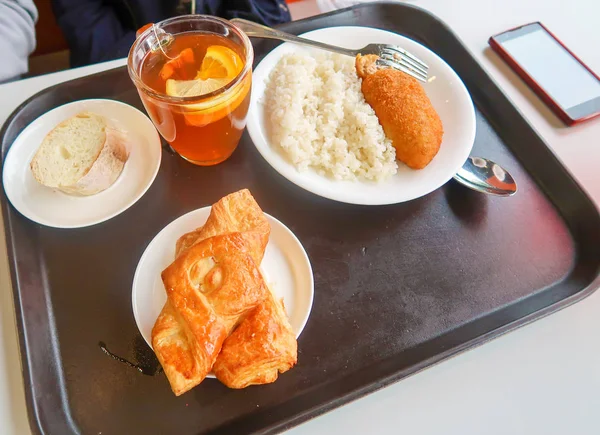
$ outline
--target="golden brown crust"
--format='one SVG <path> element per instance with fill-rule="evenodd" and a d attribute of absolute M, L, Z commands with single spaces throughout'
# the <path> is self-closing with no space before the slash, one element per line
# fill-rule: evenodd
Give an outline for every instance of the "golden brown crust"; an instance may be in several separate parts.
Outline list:
<path fill-rule="evenodd" d="M 438 152 L 442 141 L 443 131 L 442 123 L 420 83 L 411 76 L 393 69 L 381 69 L 365 78 L 362 83 L 362 91 L 366 100 L 374 110 L 386 135 L 391 139 L 396 150 L 396 158 L 414 169 L 421 169 L 428 165 Z"/>
<path fill-rule="evenodd" d="M 152 330 L 152 345 L 158 359 L 170 383 L 173 392 L 178 396 L 192 388 L 202 381 L 206 375 L 206 368 L 211 366 L 211 352 L 207 352 L 188 329 L 185 322 L 181 319 L 168 301 L 163 308 Z M 220 334 L 216 327 L 212 333 L 221 344 L 226 336 L 224 328 Z"/>
<path fill-rule="evenodd" d="M 366 78 L 369 75 L 375 73 L 379 69 L 375 62 L 379 59 L 379 56 L 372 54 L 367 55 L 363 56 L 358 54 L 355 59 L 355 66 L 358 76 L 362 79 Z"/>
<path fill-rule="evenodd" d="M 290 369 L 297 362 L 297 342 L 284 309 L 268 291 L 267 299 L 251 312 L 225 342 L 212 370 L 224 384 L 232 388 L 242 388 L 248 385 L 274 382 L 279 374 Z M 264 214 L 248 190 L 244 189 L 222 199 L 213 206 L 205 226 L 183 236 L 178 240 L 177 251 L 179 253 L 206 237 L 216 234 L 237 231 L 241 232 L 250 247 L 250 252 L 257 265 L 262 261 L 270 233 L 270 226 Z"/>
<path fill-rule="evenodd" d="M 248 190 L 245 189 L 227 196 L 212 206 L 210 215 L 204 226 L 182 236 L 176 243 L 177 261 L 162 273 L 169 298 L 153 331 L 153 342 L 161 363 L 177 396 L 198 384 L 211 369 L 224 384 L 232 388 L 243 388 L 249 385 L 274 382 L 279 375 L 295 365 L 297 360 L 297 342 L 283 307 L 263 284 L 264 300 L 248 311 L 249 301 L 254 293 L 239 283 L 227 293 L 221 289 L 231 277 L 229 273 L 239 263 L 249 270 L 249 262 L 257 266 L 262 261 L 270 233 L 268 220 Z M 179 283 L 186 281 L 205 291 L 170 291 L 169 288 L 180 288 Z M 216 242 L 223 234 L 230 235 L 228 248 L 224 248 Z M 230 336 L 226 338 L 239 320 L 242 321 Z M 242 282 L 252 282 L 256 277 L 251 274 L 251 279 Z M 243 250 L 245 257 L 238 255 Z M 196 285 L 201 280 L 202 286 Z M 191 306 L 193 313 L 188 312 Z"/>
<path fill-rule="evenodd" d="M 183 253 L 169 266 L 161 274 L 167 294 L 168 301 L 154 326 L 152 333 L 153 348 L 168 378 L 174 393 L 179 395 L 200 383 L 210 371 L 225 339 L 240 320 L 267 297 L 268 293 L 261 274 L 249 253 L 250 249 L 244 236 L 238 232 L 211 237 L 199 242 Z"/>
<path fill-rule="evenodd" d="M 248 241 L 251 248 L 251 253 L 257 265 L 261 263 L 268 241 L 270 233 L 270 226 L 265 216 L 248 189 L 242 189 L 223 198 L 213 205 L 208 219 L 204 226 L 181 236 L 176 245 L 176 256 L 194 244 L 209 237 L 230 232 L 241 232 Z"/>
<path fill-rule="evenodd" d="M 250 385 L 263 384 L 274 382 L 278 377 L 278 373 L 284 373 L 295 365 L 297 361 L 297 342 L 282 305 L 269 293 L 267 299 L 252 311 L 249 315 L 225 341 L 213 368 L 215 375 L 222 383 L 231 388 L 244 388 Z"/>

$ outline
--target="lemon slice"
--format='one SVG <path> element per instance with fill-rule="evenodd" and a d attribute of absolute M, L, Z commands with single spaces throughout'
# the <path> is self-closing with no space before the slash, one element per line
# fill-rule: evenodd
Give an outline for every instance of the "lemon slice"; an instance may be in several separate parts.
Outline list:
<path fill-rule="evenodd" d="M 208 78 L 205 80 L 200 79 L 188 80 L 182 80 L 168 79 L 166 82 L 166 91 L 167 95 L 177 97 L 192 97 L 204 95 L 214 91 L 228 84 L 231 80 L 228 78 Z"/>
<path fill-rule="evenodd" d="M 212 100 L 208 103 L 199 103 L 186 106 L 184 113 L 186 124 L 198 127 L 202 127 L 217 121 L 229 115 L 241 105 L 250 91 L 251 87 L 251 77 L 248 76 L 233 90 Z"/>

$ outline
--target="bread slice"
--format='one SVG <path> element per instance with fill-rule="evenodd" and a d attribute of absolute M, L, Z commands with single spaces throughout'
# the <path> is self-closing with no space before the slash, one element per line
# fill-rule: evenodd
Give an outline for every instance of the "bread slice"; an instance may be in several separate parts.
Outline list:
<path fill-rule="evenodd" d="M 34 177 L 40 184 L 57 189 L 72 195 L 91 195 L 107 189 L 116 181 L 123 169 L 128 156 L 125 134 L 109 126 L 106 119 L 102 116 L 91 112 L 82 112 L 59 124 L 45 137 L 31 162 L 30 167 Z"/>

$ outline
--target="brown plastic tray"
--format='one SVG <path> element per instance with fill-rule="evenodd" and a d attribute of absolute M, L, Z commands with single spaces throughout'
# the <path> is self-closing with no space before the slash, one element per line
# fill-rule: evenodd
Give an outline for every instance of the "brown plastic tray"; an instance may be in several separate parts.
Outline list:
<path fill-rule="evenodd" d="M 463 79 L 477 107 L 477 133 L 473 153 L 493 159 L 509 170 L 520 184 L 517 196 L 502 199 L 472 192 L 452 181 L 425 197 L 407 203 L 378 207 L 353 206 L 323 199 L 298 188 L 277 174 L 259 155 L 246 134 L 232 158 L 216 167 L 198 168 L 165 150 L 159 174 L 149 191 L 131 209 L 104 223 L 83 229 L 65 230 L 43 227 L 24 218 L 2 196 L 3 210 L 30 421 L 34 432 L 49 434 L 200 434 L 275 433 L 405 377 L 450 356 L 583 298 L 600 284 L 600 217 L 596 208 L 553 154 L 446 25 L 420 8 L 399 4 L 373 3 L 285 25 L 292 34 L 335 25 L 361 25 L 393 30 L 422 42 L 443 57 Z M 307 249 L 315 274 L 315 298 L 311 316 L 299 342 L 299 364 L 271 385 L 232 391 L 210 378 L 184 396 L 174 397 L 163 374 L 147 376 L 106 356 L 98 345 L 104 341 L 111 351 L 145 367 L 157 367 L 156 359 L 136 328 L 131 307 L 131 285 L 136 264 L 148 243 L 165 225 L 190 210 L 212 204 L 226 194 L 248 187 L 264 210 L 289 226 Z M 50 87 L 23 103 L 5 124 L 2 134 L 2 158 L 20 131 L 38 116 L 66 102 L 90 98 L 111 98 L 143 108 L 124 67 Z M 257 63 L 276 43 L 268 41 L 255 41 Z"/>

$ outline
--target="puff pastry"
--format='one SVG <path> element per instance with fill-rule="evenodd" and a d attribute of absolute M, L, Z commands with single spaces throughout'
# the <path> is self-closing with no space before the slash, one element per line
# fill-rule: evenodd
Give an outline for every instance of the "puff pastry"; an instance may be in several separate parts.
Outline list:
<path fill-rule="evenodd" d="M 266 300 L 253 310 L 224 342 L 220 353 L 213 367 L 213 371 L 218 379 L 228 387 L 237 389 L 244 388 L 250 385 L 263 384 L 274 382 L 278 377 L 278 373 L 282 373 L 293 367 L 297 361 L 297 342 L 284 309 L 282 302 L 276 300 L 269 290 Z"/>
<path fill-rule="evenodd" d="M 232 388 L 243 388 L 250 385 L 274 382 L 279 375 L 295 365 L 297 361 L 297 343 L 283 306 L 266 287 L 260 276 L 263 299 L 250 309 L 252 297 L 244 292 L 232 298 L 236 289 L 225 290 L 217 285 L 222 278 L 220 270 L 227 264 L 234 270 L 240 256 L 245 258 L 245 268 L 252 271 L 253 280 L 264 255 L 270 233 L 268 220 L 248 190 L 244 189 L 224 197 L 213 206 L 209 217 L 204 226 L 180 237 L 176 245 L 176 261 L 162 273 L 169 298 L 153 329 L 153 347 L 176 395 L 182 394 L 201 382 L 211 369 L 222 383 Z M 227 244 L 232 250 L 221 249 L 218 253 L 232 254 L 228 264 L 215 256 L 219 243 L 226 234 L 229 238 Z M 205 283 L 196 290 L 194 283 Z M 249 257 L 253 260 L 254 270 L 250 264 Z M 205 258 L 212 248 L 214 253 Z M 204 246 L 210 241 L 211 249 Z"/>
<path fill-rule="evenodd" d="M 269 291 L 266 300 L 252 311 L 249 315 L 225 341 L 213 368 L 214 373 L 220 381 L 230 388 L 243 388 L 250 385 L 275 382 L 279 374 L 291 369 L 297 363 L 297 342 L 282 304 Z M 248 190 L 244 189 L 223 198 L 212 207 L 210 216 L 204 226 L 181 237 L 177 243 L 178 255 L 186 249 L 206 237 L 229 232 L 241 232 L 251 246 L 250 251 L 256 263 L 261 263 L 270 233 L 270 226 L 264 214 Z"/>
<path fill-rule="evenodd" d="M 271 383 L 275 381 L 280 373 L 287 371 L 296 364 L 298 355 L 296 337 L 291 327 L 283 306 L 269 291 L 267 298 L 256 308 L 251 313 L 225 341 L 213 368 L 214 373 L 221 382 L 231 388 L 243 388 L 250 385 Z M 212 207 L 211 214 L 203 227 L 181 237 L 177 243 L 178 251 L 182 251 L 205 237 L 220 233 L 239 231 L 243 233 L 251 246 L 250 250 L 256 264 L 261 264 L 270 234 L 270 226 L 264 214 L 248 190 L 244 189 L 223 198 Z"/>
<path fill-rule="evenodd" d="M 173 392 L 178 396 L 199 384 L 211 370 L 224 341 L 239 321 L 270 294 L 250 253 L 252 249 L 243 235 L 236 232 L 212 237 L 199 241 L 180 255 L 161 275 L 167 294 L 168 301 L 157 319 L 152 332 L 152 345 L 170 383 Z"/>
<path fill-rule="evenodd" d="M 178 240 L 176 246 L 176 255 L 179 255 L 188 248 L 198 242 L 212 236 L 234 232 L 241 232 L 249 243 L 251 253 L 257 265 L 261 264 L 270 234 L 270 226 L 264 214 L 247 188 L 228 195 L 212 206 L 210 214 L 204 226 L 182 236 Z"/>

